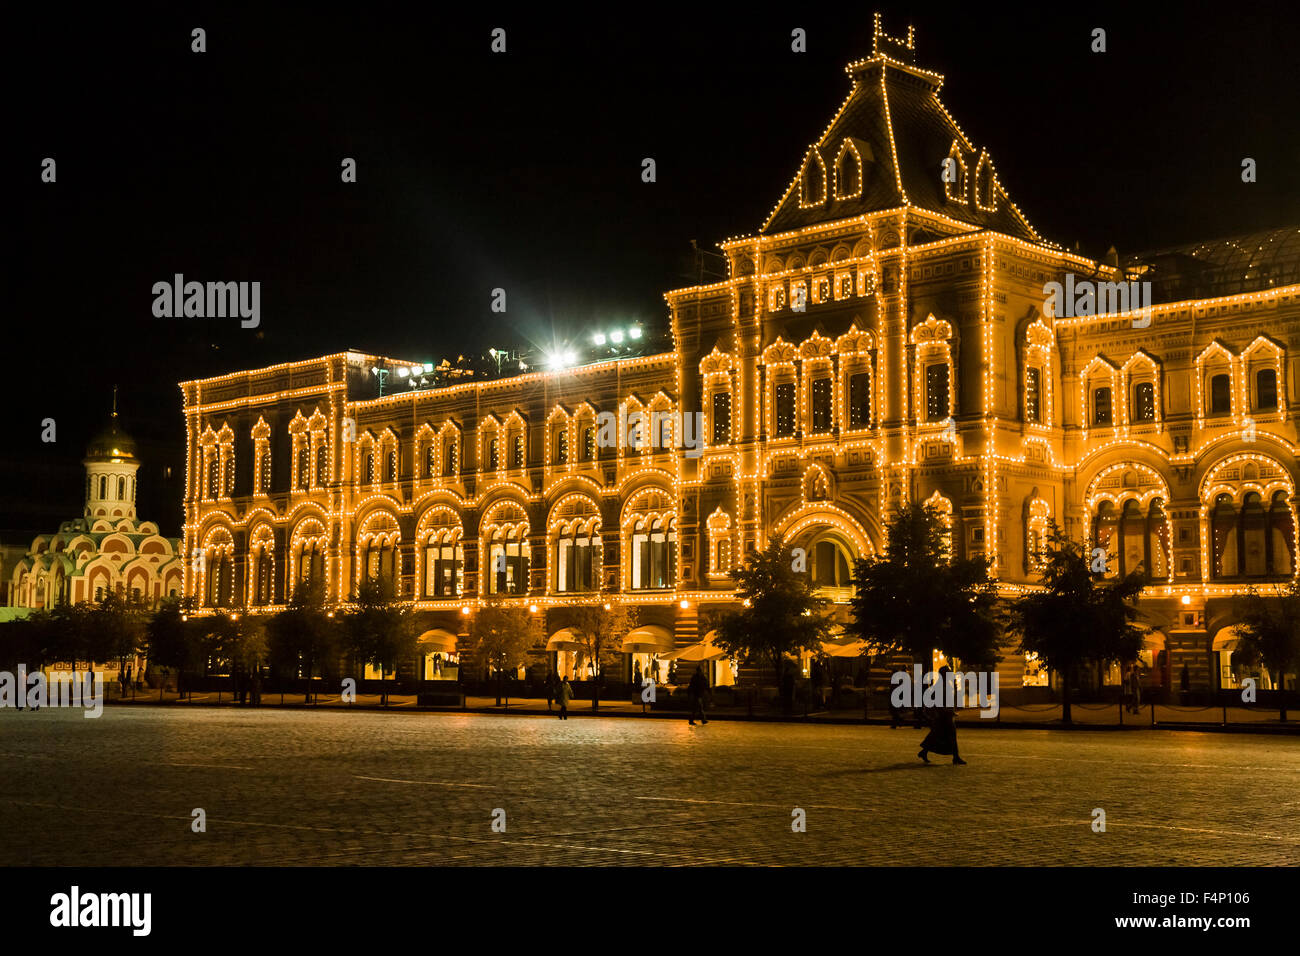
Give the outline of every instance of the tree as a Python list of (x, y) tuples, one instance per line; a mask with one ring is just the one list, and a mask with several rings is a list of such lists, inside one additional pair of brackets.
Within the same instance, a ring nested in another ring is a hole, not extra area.
[(635, 612), (624, 604), (610, 604), (583, 606), (573, 608), (570, 627), (579, 643), (583, 644), (586, 657), (595, 667), (593, 686), (592, 709), (597, 711), (601, 686), (605, 678), (606, 665), (616, 661), (621, 651), (622, 640), (635, 624), (636, 620)]
[(305, 702), (312, 703), (311, 683), (316, 666), (320, 663), (323, 677), (324, 663), (333, 659), (338, 645), (338, 627), (335, 621), (324, 609), (324, 592), (323, 581), (309, 579), (298, 584), (286, 609), (273, 616), (267, 623), (268, 654), (271, 660), (289, 673), (297, 674), (300, 669), (307, 682)]
[[(150, 669), (157, 666), (176, 670), (178, 676), (177, 685), (178, 695), (182, 690), (182, 674), (191, 668), (196, 658), (195, 644), (191, 628), (186, 618), (192, 607), (192, 598), (179, 599), (169, 598), (164, 601), (146, 624), (144, 642)], [(164, 681), (159, 679), (160, 703), (163, 699)]]
[(472, 656), (477, 666), (491, 667), (497, 674), (497, 706), (502, 704), (504, 675), (509, 671), (515, 670), (526, 661), (528, 653), (537, 643), (543, 633), (537, 616), (526, 607), (508, 605), (498, 599), (488, 603), (479, 610), (472, 623), (469, 632), (473, 647)]
[(1287, 721), (1285, 675), (1288, 671), (1300, 669), (1300, 584), (1293, 580), (1284, 587), (1273, 586), (1273, 595), (1265, 597), (1252, 587), (1237, 603), (1241, 621), (1233, 630), (1239, 641), (1234, 657), (1250, 667), (1263, 662), (1277, 687), (1281, 721)]
[(247, 701), (255, 705), (260, 703), (261, 669), (268, 658), (268, 643), (266, 633), (266, 620), (254, 617), (235, 618), (218, 615), (219, 655), (228, 665), (238, 691), (240, 704)]
[(388, 691), (385, 681), (388, 673), (396, 673), (399, 662), (411, 660), (416, 652), (416, 636), (410, 607), (395, 601), (393, 582), (387, 576), (367, 577), (360, 585), (354, 600), (356, 608), (347, 615), (346, 627), (351, 651), (358, 662), (374, 664), (381, 669), (381, 704), (388, 704)]
[(830, 602), (816, 595), (816, 589), (807, 573), (795, 570), (794, 550), (773, 537), (764, 551), (751, 553), (744, 567), (735, 573), (742, 607), (719, 622), (715, 644), (727, 651), (730, 656), (770, 663), (776, 673), (783, 710), (790, 712), (793, 708), (793, 688), (783, 679), (790, 660), (806, 651), (819, 652), (823, 641), (832, 631), (834, 625), (825, 611)]
[(1112, 663), (1134, 661), (1141, 644), (1141, 634), (1130, 624), (1137, 615), (1136, 601), (1145, 583), (1143, 575), (1136, 571), (1109, 583), (1092, 571), (1089, 549), (1083, 543), (1072, 540), (1053, 521), (1049, 530), (1049, 542), (1044, 552), (1040, 578), (1043, 590), (1024, 594), (1011, 608), (1007, 630), (1020, 635), (1019, 652), (1036, 654), (1050, 668), (1058, 672), (1061, 679), (1064, 723), (1071, 723), (1071, 688), (1081, 663), (1096, 662), (1100, 668)]
[(885, 553), (857, 561), (854, 578), (855, 593), (850, 603), (853, 620), (846, 630), (883, 652), (902, 652), (917, 660), (931, 661), (935, 649), (968, 665), (991, 666), (995, 663), (999, 629), (996, 586), (990, 579), (986, 560), (952, 558), (947, 538), (948, 531), (939, 512), (932, 506), (912, 502), (894, 512), (887, 525)]
[(84, 618), (85, 654), (92, 661), (117, 660), (120, 674), (125, 668), (126, 659), (133, 656), (139, 651), (144, 635), (144, 610), (139, 604), (126, 602), (114, 592), (110, 590), (101, 602), (90, 607)]

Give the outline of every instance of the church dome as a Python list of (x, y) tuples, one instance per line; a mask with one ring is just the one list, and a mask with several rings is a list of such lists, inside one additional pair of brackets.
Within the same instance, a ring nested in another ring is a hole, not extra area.
[(134, 440), (121, 429), (116, 412), (112, 416), (109, 423), (92, 438), (87, 448), (86, 457), (93, 460), (135, 460), (137, 448)]

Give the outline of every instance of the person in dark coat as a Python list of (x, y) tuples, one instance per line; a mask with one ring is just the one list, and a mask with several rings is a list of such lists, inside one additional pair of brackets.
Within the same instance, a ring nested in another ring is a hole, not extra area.
[(702, 671), (702, 666), (698, 665), (688, 685), (688, 695), (691, 705), (690, 724), (694, 726), (697, 713), (703, 725), (708, 723), (704, 713), (704, 698), (708, 688), (708, 683)]
[(559, 714), (559, 719), (567, 720), (568, 702), (572, 699), (573, 691), (567, 679), (562, 679), (557, 690), (556, 697), (560, 707)]
[[(945, 700), (942, 696), (939, 705), (931, 709), (930, 731), (922, 742), (918, 757), (928, 764), (928, 753), (932, 752), (945, 755), (952, 754), (954, 765), (963, 765), (967, 763), (959, 756), (955, 722), (955, 708), (948, 707)], [(951, 669), (946, 664), (940, 669), (938, 680), (946, 698), (946, 687), (950, 679)]]
[(558, 678), (553, 670), (548, 670), (547, 676), (544, 682), (545, 693), (548, 711), (552, 711), (552, 704), (557, 695)]

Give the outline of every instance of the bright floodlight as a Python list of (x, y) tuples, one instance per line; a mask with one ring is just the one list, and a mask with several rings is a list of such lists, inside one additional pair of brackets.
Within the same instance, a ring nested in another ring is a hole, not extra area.
[(641, 337), (642, 331), (639, 326), (633, 326), (628, 333), (633, 340), (639, 339)]
[(615, 331), (610, 334), (610, 340), (617, 345), (623, 341), (624, 336), (622, 331)]
[(409, 373), (407, 367), (398, 367), (398, 374), (399, 378), (405, 379)]
[(595, 345), (602, 346), (606, 344), (606, 336), (602, 333), (596, 333), (593, 337), (593, 341)]
[(563, 355), (564, 365), (569, 366), (576, 364), (577, 358), (577, 353), (571, 349), (565, 351)]

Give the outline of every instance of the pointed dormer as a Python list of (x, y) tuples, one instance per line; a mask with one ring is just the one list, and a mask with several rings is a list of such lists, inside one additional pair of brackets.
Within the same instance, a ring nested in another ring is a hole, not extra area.
[(797, 174), (760, 232), (771, 234), (905, 206), (921, 207), (978, 228), (986, 228), (1031, 241), (1043, 241), (1011, 201), (997, 176), (989, 152), (973, 143), (948, 113), (938, 96), (945, 77), (916, 66), (916, 31), (909, 25), (905, 38), (889, 36), (875, 14), (872, 55), (845, 67), (852, 81), (851, 91), (820, 137), (805, 152)]

